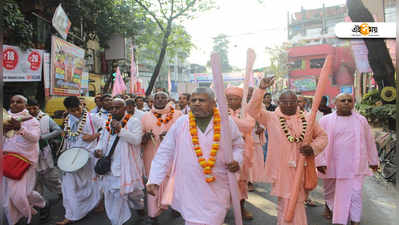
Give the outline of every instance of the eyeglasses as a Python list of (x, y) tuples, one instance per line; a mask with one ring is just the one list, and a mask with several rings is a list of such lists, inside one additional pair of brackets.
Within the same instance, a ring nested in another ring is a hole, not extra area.
[(347, 103), (351, 103), (354, 101), (351, 99), (341, 99), (340, 102), (342, 103), (349, 102)]

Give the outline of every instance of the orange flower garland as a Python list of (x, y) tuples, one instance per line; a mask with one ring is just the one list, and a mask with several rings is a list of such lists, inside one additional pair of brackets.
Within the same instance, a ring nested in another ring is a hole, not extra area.
[[(106, 125), (105, 127), (107, 131), (111, 133), (111, 131), (110, 124), (112, 119), (112, 115), (110, 113), (108, 116), (108, 120), (106, 121)], [(130, 118), (131, 118), (132, 115), (130, 114), (126, 114), (124, 118), (122, 120), (122, 128), (125, 127), (125, 126)]]
[(160, 126), (162, 125), (162, 123), (166, 124), (173, 119), (173, 115), (175, 111), (175, 110), (172, 106), (170, 110), (170, 111), (164, 120), (162, 118), (162, 114), (161, 114), (154, 112), (153, 113), (154, 115), (157, 119), (157, 125)]
[(214, 134), (212, 147), (208, 161), (203, 157), (203, 153), (200, 146), (199, 141), (197, 127), (195, 117), (190, 110), (189, 117), (190, 133), (192, 137), (192, 141), (194, 150), (198, 159), (199, 164), (203, 168), (203, 172), (205, 175), (206, 179), (205, 179), (207, 183), (211, 183), (217, 179), (212, 175), (212, 169), (216, 163), (216, 159), (217, 153), (219, 149), (219, 143), (221, 135), (220, 118), (220, 114), (217, 108), (214, 108), (214, 112), (213, 116), (214, 116), (213, 124)]

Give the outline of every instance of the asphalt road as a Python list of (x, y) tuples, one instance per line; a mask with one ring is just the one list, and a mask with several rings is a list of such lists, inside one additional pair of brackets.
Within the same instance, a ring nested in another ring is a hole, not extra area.
[[(393, 188), (392, 184), (387, 183), (376, 177), (370, 177), (365, 180), (363, 192), (363, 206), (362, 225), (399, 225), (398, 215), (397, 211), (399, 211), (396, 200), (398, 196), (398, 192)], [(255, 184), (256, 192), (250, 192), (247, 207), (254, 215), (254, 220), (250, 221), (244, 221), (244, 225), (275, 225), (276, 221), (277, 209), (276, 198), (269, 195), (270, 189), (270, 185), (264, 184)], [(311, 199), (317, 203), (318, 207), (307, 207), (308, 225), (327, 225), (332, 223), (322, 217), (324, 201), (321, 187), (320, 186), (311, 192)], [(104, 213), (95, 213), (93, 212), (84, 219), (74, 224), (76, 225), (111, 225)], [(62, 201), (55, 201), (54, 196), (50, 196), (53, 204), (51, 208), (51, 220), (48, 224), (52, 224), (63, 219), (64, 211), (62, 205)], [(162, 213), (159, 221), (161, 225), (184, 225), (184, 221), (181, 218), (175, 217), (169, 210)], [(127, 225), (145, 225), (145, 219), (133, 212), (133, 218), (125, 224)], [(231, 211), (226, 218), (224, 225), (234, 225), (234, 219)], [(36, 225), (41, 224), (36, 216), (33, 220), (32, 224)]]

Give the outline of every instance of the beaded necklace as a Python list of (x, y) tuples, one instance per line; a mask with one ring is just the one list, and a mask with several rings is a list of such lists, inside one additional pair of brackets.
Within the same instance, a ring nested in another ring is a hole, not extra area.
[(280, 123), (281, 127), (287, 138), (290, 143), (294, 143), (294, 142), (298, 143), (303, 141), (306, 131), (307, 126), (307, 122), (304, 115), (303, 111), (300, 111), (300, 117), (302, 124), (302, 130), (299, 138), (297, 137), (295, 137), (289, 132), (286, 119), (284, 117), (280, 117)]

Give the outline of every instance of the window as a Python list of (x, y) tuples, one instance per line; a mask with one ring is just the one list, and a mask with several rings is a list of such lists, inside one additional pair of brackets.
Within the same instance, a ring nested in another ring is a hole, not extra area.
[(319, 58), (317, 59), (311, 59), (310, 62), (310, 68), (314, 69), (315, 68), (322, 68), (324, 64), (325, 58)]

